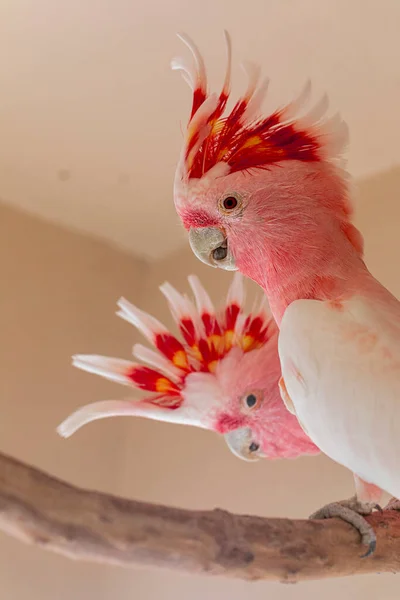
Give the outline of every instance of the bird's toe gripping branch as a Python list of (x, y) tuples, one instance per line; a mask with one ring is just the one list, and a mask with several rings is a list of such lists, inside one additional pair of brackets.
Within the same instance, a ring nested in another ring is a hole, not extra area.
[(361, 543), (367, 547), (366, 553), (362, 555), (362, 559), (373, 554), (376, 548), (376, 535), (372, 526), (367, 522), (363, 516), (371, 514), (375, 510), (383, 511), (378, 504), (369, 502), (359, 502), (356, 497), (350, 499), (338, 502), (334, 502), (326, 505), (312, 514), (309, 518), (314, 520), (318, 520), (332, 518), (339, 518), (352, 525), (361, 534)]

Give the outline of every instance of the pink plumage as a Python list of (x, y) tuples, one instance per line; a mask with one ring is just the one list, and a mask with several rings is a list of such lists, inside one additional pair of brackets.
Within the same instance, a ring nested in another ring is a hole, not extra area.
[(286, 405), (298, 418), (314, 443), (330, 457), (351, 470), (355, 476), (357, 497), (343, 503), (347, 509), (339, 511), (337, 505), (317, 514), (339, 516), (356, 525), (371, 553), (377, 541), (370, 526), (349, 512), (349, 507), (364, 515), (373, 510), (382, 489), (400, 499), (400, 478), (397, 458), (400, 452), (400, 303), (369, 272), (363, 259), (363, 238), (352, 222), (353, 214), (349, 181), (341, 155), (347, 143), (347, 128), (339, 116), (326, 120), (325, 115), (328, 105), (326, 98), (305, 117), (297, 117), (309, 90), (293, 105), (266, 116), (260, 116), (261, 100), (266, 88), (257, 89), (258, 68), (253, 68), (250, 89), (237, 103), (228, 117), (223, 117), (217, 95), (208, 94), (204, 67), (196, 47), (186, 38), (200, 68), (201, 77), (185, 77), (194, 82), (201, 81), (202, 92), (194, 103), (176, 173), (174, 195), (176, 209), (189, 234), (189, 242), (197, 257), (210, 266), (239, 271), (257, 282), (265, 291), (274, 317), (280, 329), (278, 346), (282, 373), (280, 388)]
[[(249, 87), (227, 116), (223, 115), (230, 90), (231, 43), (227, 33), (228, 67), (223, 90), (219, 96), (208, 93), (205, 67), (198, 49), (188, 36), (181, 36), (196, 58), (194, 72), (179, 60), (173, 61), (173, 68), (182, 70), (193, 91), (193, 105), (175, 178), (174, 202), (184, 227), (190, 231), (209, 228), (218, 229), (229, 246), (229, 252), (237, 269), (257, 282), (267, 293), (274, 316), (279, 321), (287, 304), (297, 297), (329, 297), (333, 280), (332, 259), (336, 253), (337, 237), (343, 234), (349, 243), (347, 255), (355, 250), (360, 257), (363, 253), (363, 239), (352, 223), (353, 208), (349, 195), (349, 178), (344, 169), (343, 153), (349, 140), (347, 126), (338, 114), (326, 119), (328, 104), (326, 95), (310, 111), (300, 114), (310, 95), (311, 87), (309, 82), (297, 99), (267, 116), (262, 115), (262, 102), (267, 91), (265, 81), (258, 85), (261, 70), (254, 65), (247, 66)], [(225, 261), (214, 259), (213, 251), (200, 251), (191, 245), (202, 262), (223, 267)], [(328, 221), (335, 224), (328, 232), (324, 226)]]
[(69, 417), (59, 428), (59, 432), (67, 437), (87, 422), (100, 418), (122, 415), (133, 415), (206, 428), (224, 435), (231, 449), (242, 458), (253, 459), (261, 456), (286, 458), (320, 452), (297, 423), (297, 419), (287, 411), (280, 397), (278, 383), (281, 374), (277, 349), (277, 329), (264, 300), (250, 314), (244, 311), (244, 290), (241, 276), (236, 274), (229, 289), (226, 302), (216, 311), (208, 294), (195, 275), (188, 278), (194, 295), (194, 301), (178, 292), (167, 282), (161, 287), (179, 331), (179, 336), (175, 336), (159, 321), (123, 299), (119, 301), (119, 315), (137, 328), (155, 349), (136, 344), (134, 354), (144, 364), (94, 355), (78, 355), (73, 358), (75, 366), (131, 387), (149, 392), (145, 399), (108, 401), (85, 406)]

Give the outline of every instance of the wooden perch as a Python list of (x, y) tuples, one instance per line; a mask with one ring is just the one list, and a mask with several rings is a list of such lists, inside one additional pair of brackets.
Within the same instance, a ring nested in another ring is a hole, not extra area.
[(368, 519), (377, 532), (377, 550), (373, 557), (360, 559), (363, 552), (357, 532), (350, 526), (338, 520), (317, 521), (264, 518), (234, 515), (222, 510), (194, 511), (144, 503), (77, 488), (0, 453), (0, 530), (19, 539), (71, 558), (128, 567), (143, 565), (155, 568), (164, 567), (190, 573), (204, 573), (250, 580), (265, 580), (291, 582), (377, 572), (397, 572), (400, 568), (400, 513), (389, 511), (382, 515), (377, 512)]

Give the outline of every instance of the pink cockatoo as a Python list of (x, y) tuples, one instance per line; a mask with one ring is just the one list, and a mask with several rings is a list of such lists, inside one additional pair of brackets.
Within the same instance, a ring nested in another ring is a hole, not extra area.
[(237, 272), (230, 287), (226, 302), (220, 311), (216, 312), (208, 294), (194, 275), (189, 277), (196, 304), (166, 283), (161, 287), (180, 332), (181, 339), (170, 333), (166, 327), (153, 317), (123, 299), (118, 302), (120, 310), (117, 314), (137, 328), (156, 349), (134, 345), (134, 357), (148, 364), (140, 364), (120, 359), (89, 355), (78, 355), (73, 358), (74, 366), (136, 389), (151, 393), (141, 400), (133, 398), (98, 402), (82, 407), (66, 419), (57, 429), (61, 436), (68, 437), (85, 424), (93, 420), (115, 416), (135, 416), (205, 428), (222, 434), (232, 452), (239, 457), (250, 461), (261, 457), (276, 458), (293, 458), (307, 454), (312, 455), (320, 452), (303, 431), (295, 417), (287, 411), (280, 396), (278, 382), (281, 375), (277, 346), (277, 327), (270, 315), (265, 300), (250, 314), (244, 313), (244, 291), (242, 277)]
[(180, 36), (193, 53), (195, 68), (189, 67), (179, 58), (171, 66), (182, 71), (193, 92), (192, 108), (175, 177), (174, 198), (176, 209), (189, 235), (190, 245), (197, 257), (208, 265), (241, 272), (258, 283), (264, 289), (279, 328), (279, 352), (282, 370), (280, 389), (288, 409), (295, 414), (315, 444), (330, 457), (355, 473), (356, 497), (324, 507), (314, 517), (339, 516), (358, 527), (371, 553), (375, 545), (374, 532), (361, 515), (376, 509), (383, 490), (400, 498), (400, 473), (397, 462), (400, 451), (400, 304), (369, 272), (363, 260), (363, 238), (352, 222), (353, 209), (348, 176), (341, 156), (348, 139), (347, 127), (338, 114), (329, 120), (325, 116), (328, 105), (326, 97), (305, 115), (298, 116), (310, 93), (309, 83), (297, 100), (267, 116), (261, 114), (261, 104), (267, 90), (267, 81), (259, 83), (260, 69), (248, 64), (249, 88), (224, 117), (230, 90), (231, 44), (226, 34), (228, 53), (227, 75), (220, 94), (209, 94), (204, 63), (197, 47), (187, 36)]

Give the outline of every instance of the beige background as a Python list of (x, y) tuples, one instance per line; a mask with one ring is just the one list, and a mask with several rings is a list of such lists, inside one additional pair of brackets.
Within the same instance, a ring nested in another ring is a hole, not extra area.
[[(87, 401), (124, 396), (126, 389), (70, 367), (70, 355), (76, 352), (96, 352), (127, 357), (136, 338), (133, 329), (114, 315), (116, 299), (122, 294), (171, 324), (158, 285), (166, 278), (181, 289), (186, 288), (185, 277), (191, 272), (198, 273), (216, 300), (225, 291), (230, 279), (229, 274), (204, 267), (192, 258), (186, 247), (167, 259), (150, 265), (115, 250), (105, 244), (40, 221), (1, 204), (0, 211), (0, 276), (2, 283), (0, 302), (1, 357), (0, 430), (1, 449), (76, 484), (141, 499), (192, 508), (224, 507), (231, 510), (262, 515), (304, 517), (325, 502), (346, 497), (352, 492), (352, 478), (346, 471), (323, 456), (284, 462), (261, 462), (250, 466), (231, 455), (221, 440), (210, 432), (136, 419), (111, 419), (91, 424), (68, 441), (59, 439), (54, 428), (75, 407)], [(270, 584), (249, 584), (228, 580), (181, 576), (173, 573), (144, 570), (126, 570), (71, 562), (0, 535), (0, 597), (9, 600), (97, 600), (143, 598), (164, 600), (213, 598), (235, 600), (243, 597), (316, 600), (361, 599), (398, 600), (400, 580), (392, 575), (363, 577), (290, 586)], [(400, 295), (399, 260), (400, 241), (398, 233), (400, 169), (361, 182), (358, 198), (358, 222), (366, 237), (368, 262), (372, 270), (395, 294)]]

